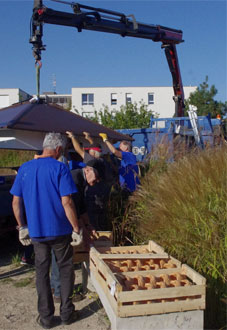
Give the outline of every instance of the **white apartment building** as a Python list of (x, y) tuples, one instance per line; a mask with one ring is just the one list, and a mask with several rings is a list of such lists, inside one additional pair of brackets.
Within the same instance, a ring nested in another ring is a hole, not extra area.
[[(119, 110), (121, 106), (131, 103), (135, 103), (139, 104), (141, 102), (148, 106), (148, 109), (158, 114), (159, 117), (173, 117), (175, 110), (175, 104), (173, 100), (173, 87), (83, 87), (79, 88), (72, 88), (72, 111), (78, 111), (79, 114), (85, 117), (93, 116), (95, 110), (98, 111), (107, 105), (109, 109), (113, 113)], [(185, 100), (189, 97), (190, 93), (195, 92), (197, 86), (186, 86), (184, 88)]]
[(47, 102), (50, 103), (58, 105), (66, 109), (71, 109), (71, 98), (72, 100), (71, 94), (58, 94), (54, 92), (45, 92), (39, 97), (47, 97)]
[[(114, 113), (119, 110), (122, 105), (124, 105), (137, 102), (138, 106), (142, 102), (149, 107), (147, 108), (158, 114), (160, 118), (171, 117), (174, 115), (175, 109), (175, 104), (173, 100), (173, 87), (84, 87), (82, 88), (72, 88), (72, 94), (57, 94), (53, 92), (46, 92), (41, 95), (41, 97), (46, 97), (49, 103), (60, 105), (64, 108), (70, 108), (74, 112), (77, 110), (79, 114), (85, 117), (89, 117), (93, 116), (95, 110), (100, 111), (104, 106), (108, 106), (109, 110)], [(5, 89), (7, 88), (0, 88), (0, 109), (11, 105), (18, 102), (26, 100), (33, 97), (19, 88)], [(189, 97), (190, 93), (195, 92), (197, 86), (184, 86), (185, 100)]]
[(32, 97), (30, 95), (24, 91), (19, 88), (0, 88), (0, 109), (3, 108), (7, 107), (15, 103), (26, 100)]

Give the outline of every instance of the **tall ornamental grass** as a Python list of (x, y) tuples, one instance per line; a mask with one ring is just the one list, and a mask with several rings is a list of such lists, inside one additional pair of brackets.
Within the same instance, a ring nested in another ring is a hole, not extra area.
[(16, 167), (21, 165), (25, 162), (34, 158), (35, 151), (16, 150), (2, 149), (0, 151), (0, 167)]
[(227, 148), (225, 144), (221, 147), (211, 148), (189, 154), (180, 160), (170, 163), (165, 167), (164, 160), (152, 160), (150, 168), (142, 181), (141, 187), (131, 199), (129, 213), (127, 217), (127, 223), (130, 231), (130, 223), (133, 223), (133, 234), (137, 242), (152, 239), (161, 245), (172, 255), (193, 268), (206, 277), (207, 281), (207, 304), (205, 322), (206, 328), (218, 329), (224, 326), (226, 313), (226, 280), (227, 276), (226, 267), (226, 256), (227, 238), (226, 234), (227, 214)]

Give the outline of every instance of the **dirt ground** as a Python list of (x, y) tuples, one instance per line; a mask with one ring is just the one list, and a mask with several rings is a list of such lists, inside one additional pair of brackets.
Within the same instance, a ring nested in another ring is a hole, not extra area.
[[(7, 244), (10, 244), (9, 241), (5, 242), (0, 239), (0, 322), (0, 330), (33, 330), (43, 329), (35, 322), (38, 315), (37, 308), (37, 297), (35, 285), (35, 272), (33, 267), (12, 264), (12, 257), (17, 251), (17, 247), (14, 245), (7, 248)], [(110, 323), (103, 307), (96, 293), (91, 292), (86, 295), (85, 299), (74, 303), (76, 310), (78, 310), (80, 314), (80, 319), (76, 322), (70, 325), (64, 326), (57, 326), (53, 329), (60, 330), (85, 330), (110, 330)], [(75, 277), (76, 275), (75, 284), (81, 283), (81, 270), (79, 267), (75, 267)], [(55, 304), (55, 315), (59, 316), (59, 304)]]

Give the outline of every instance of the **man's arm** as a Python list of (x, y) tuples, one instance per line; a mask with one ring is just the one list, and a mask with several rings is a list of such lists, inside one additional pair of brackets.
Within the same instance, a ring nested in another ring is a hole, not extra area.
[(84, 152), (83, 148), (81, 148), (80, 144), (73, 134), (72, 132), (68, 131), (66, 131), (67, 136), (71, 139), (73, 146), (76, 152), (84, 159)]
[(86, 140), (88, 140), (89, 143), (92, 144), (94, 143), (93, 139), (91, 138), (90, 133), (87, 132), (83, 132), (84, 135)]
[(98, 134), (102, 137), (104, 144), (105, 142), (107, 146), (110, 151), (118, 158), (122, 159), (122, 152), (114, 147), (114, 145), (108, 140), (107, 136), (108, 135), (104, 133), (100, 133)]
[(27, 226), (26, 223), (24, 215), (23, 200), (23, 198), (14, 195), (13, 197), (12, 206), (14, 214), (15, 217), (19, 228), (22, 227)]
[(19, 241), (20, 241), (22, 245), (27, 246), (31, 244), (31, 237), (30, 239), (29, 234), (27, 226), (25, 219), (24, 213), (23, 202), (23, 198), (14, 195), (13, 198), (12, 206), (14, 214), (15, 217), (18, 224), (19, 236)]
[(61, 197), (62, 204), (65, 211), (67, 217), (73, 228), (73, 231), (79, 234), (80, 230), (79, 229), (79, 225), (76, 211), (74, 203), (71, 196), (69, 195)]

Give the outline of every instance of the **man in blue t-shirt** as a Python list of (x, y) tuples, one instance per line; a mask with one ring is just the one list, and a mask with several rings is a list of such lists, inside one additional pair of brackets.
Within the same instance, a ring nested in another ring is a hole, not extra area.
[[(77, 317), (72, 300), (74, 285), (73, 249), (71, 245), (76, 245), (82, 241), (75, 207), (71, 195), (77, 191), (69, 169), (66, 165), (57, 160), (64, 150), (65, 143), (60, 133), (47, 133), (43, 142), (43, 153), (34, 159), (23, 164), (19, 170), (14, 183), (10, 192), (13, 196), (13, 210), (19, 229), (19, 240), (24, 245), (33, 244), (35, 253), (36, 279), (36, 284), (38, 296), (38, 308), (39, 316), (37, 320), (38, 324), (45, 328), (51, 328), (56, 325), (54, 317), (54, 304), (50, 286), (49, 271), (51, 260), (51, 248), (54, 252), (60, 272), (61, 290), (61, 302), (60, 313), (62, 325), (73, 323)], [(27, 225), (23, 211), (23, 204), (25, 209)]]
[(141, 182), (139, 182), (138, 173), (138, 166), (136, 163), (136, 157), (131, 151), (131, 143), (128, 141), (123, 140), (120, 144), (118, 149), (115, 148), (113, 144), (109, 141), (108, 140), (107, 134), (103, 133), (98, 134), (101, 136), (103, 140), (106, 144), (110, 151), (119, 159), (120, 159), (120, 166), (118, 170), (119, 177), (119, 181), (122, 188), (128, 190), (126, 191), (132, 192), (136, 190), (136, 186)]

